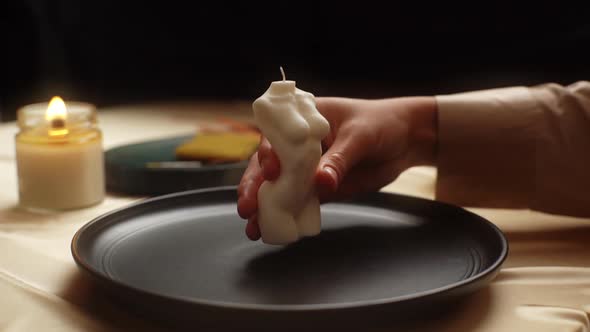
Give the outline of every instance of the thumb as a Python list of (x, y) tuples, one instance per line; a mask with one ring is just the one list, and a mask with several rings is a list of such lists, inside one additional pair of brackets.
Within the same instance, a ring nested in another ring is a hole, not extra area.
[(336, 192), (348, 172), (360, 161), (364, 154), (362, 153), (367, 150), (363, 142), (355, 138), (354, 135), (339, 135), (331, 146), (320, 159), (316, 176), (316, 180), (321, 196), (328, 196)]

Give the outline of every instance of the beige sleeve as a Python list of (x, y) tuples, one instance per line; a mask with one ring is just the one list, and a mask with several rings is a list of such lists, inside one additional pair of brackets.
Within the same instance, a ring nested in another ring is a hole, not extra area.
[(470, 207), (527, 208), (550, 213), (580, 216), (590, 216), (590, 82), (580, 81), (566, 87), (553, 83), (527, 87), (513, 87), (437, 96), (439, 133), (436, 199), (455, 204)]

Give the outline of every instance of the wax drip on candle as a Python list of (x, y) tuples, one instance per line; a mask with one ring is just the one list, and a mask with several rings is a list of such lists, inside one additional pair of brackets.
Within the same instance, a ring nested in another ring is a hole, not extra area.
[(280, 70), (282, 75), (283, 81), (284, 83), (286, 80), (286, 78), (285, 73), (282, 66), (280, 66)]

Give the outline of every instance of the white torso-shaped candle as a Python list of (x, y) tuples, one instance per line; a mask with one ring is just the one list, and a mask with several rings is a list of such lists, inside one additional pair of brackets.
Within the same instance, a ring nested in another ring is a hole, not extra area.
[(314, 180), (317, 166), (321, 156), (321, 140), (326, 137), (330, 130), (328, 121), (317, 111), (313, 94), (297, 89), (294, 81), (283, 80), (272, 82), (268, 90), (253, 103), (254, 118), (262, 133), (270, 142), (280, 161), (280, 177), (273, 182), (265, 181), (261, 186), (258, 193), (258, 221), (263, 243), (281, 245), (292, 243), (305, 236), (318, 235), (321, 229), (320, 206), (315, 187)]

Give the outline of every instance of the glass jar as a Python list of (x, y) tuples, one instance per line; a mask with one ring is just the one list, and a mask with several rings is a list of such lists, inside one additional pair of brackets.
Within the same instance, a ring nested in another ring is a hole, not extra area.
[(105, 193), (104, 156), (102, 145), (102, 134), (98, 126), (96, 108), (93, 104), (78, 102), (70, 102), (63, 104), (65, 112), (50, 115), (49, 108), (50, 103), (40, 103), (24, 106), (18, 110), (17, 119), (19, 130), (15, 137), (19, 198), (19, 203), (22, 208), (48, 210), (65, 210), (85, 207), (99, 203), (104, 199)]

